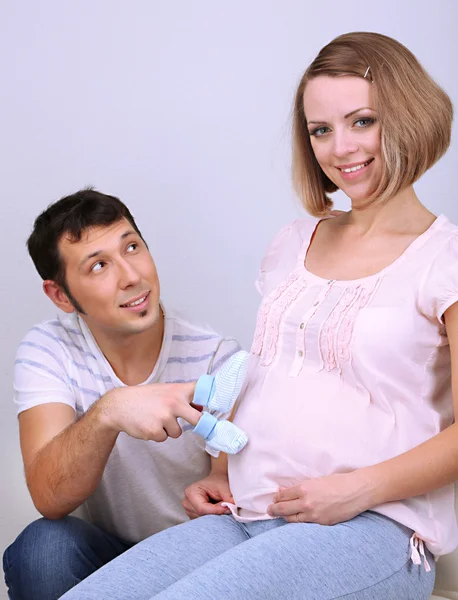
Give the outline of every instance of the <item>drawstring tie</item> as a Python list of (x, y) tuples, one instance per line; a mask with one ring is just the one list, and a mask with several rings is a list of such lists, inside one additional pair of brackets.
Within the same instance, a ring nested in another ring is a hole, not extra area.
[(430, 572), (431, 568), (426, 557), (423, 540), (414, 533), (410, 539), (410, 545), (411, 555), (410, 557), (414, 565), (422, 565), (421, 556), (424, 560), (424, 565), (426, 572)]

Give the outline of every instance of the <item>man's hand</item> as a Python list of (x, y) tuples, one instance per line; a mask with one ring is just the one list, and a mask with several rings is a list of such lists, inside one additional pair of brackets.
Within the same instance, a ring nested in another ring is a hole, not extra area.
[(197, 425), (201, 415), (201, 411), (191, 406), (195, 386), (194, 382), (187, 384), (157, 384), (141, 385), (114, 389), (99, 400), (97, 409), (99, 413), (101, 422), (110, 429), (117, 432), (123, 431), (134, 438), (162, 442), (168, 437), (177, 438), (181, 435), (182, 431), (177, 419), (181, 417), (193, 426)]
[(229, 486), (227, 474), (223, 472), (216, 472), (188, 487), (185, 492), (185, 498), (182, 503), (188, 516), (192, 519), (208, 514), (222, 515), (231, 513), (228, 508), (221, 506), (221, 502), (234, 502)]
[(274, 503), (268, 507), (268, 514), (277, 517), (282, 517), (289, 522), (303, 522), (318, 523), (324, 525), (331, 525), (349, 520), (370, 508), (369, 491), (370, 484), (360, 470), (345, 474), (336, 474), (307, 480), (297, 485), (287, 488), (282, 488), (274, 497)]
[(135, 438), (163, 442), (169, 437), (178, 437), (183, 433), (177, 419), (181, 417), (191, 424), (196, 425), (202, 413), (191, 405), (195, 387), (195, 383), (185, 384), (156, 384), (125, 387), (112, 390), (100, 398), (76, 423), (74, 409), (61, 403), (51, 403), (35, 407), (21, 413), (19, 418), (21, 441), (27, 484), (36, 507), (43, 516), (52, 519), (61, 518), (74, 510), (92, 494), (99, 484), (102, 474), (119, 432), (123, 431)]

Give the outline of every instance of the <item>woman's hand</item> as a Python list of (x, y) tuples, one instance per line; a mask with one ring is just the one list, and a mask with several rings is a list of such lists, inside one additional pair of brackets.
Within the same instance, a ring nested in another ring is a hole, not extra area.
[(370, 483), (362, 470), (344, 474), (338, 474), (310, 479), (288, 488), (282, 488), (274, 497), (274, 503), (268, 507), (268, 514), (277, 517), (282, 517), (289, 522), (311, 522), (326, 525), (331, 525), (352, 519), (352, 518), (370, 508)]
[(217, 514), (215, 515), (229, 514), (230, 510), (226, 507), (221, 506), (221, 502), (234, 502), (229, 486), (227, 473), (223, 472), (216, 472), (188, 487), (185, 491), (185, 497), (182, 504), (187, 514), (191, 519), (208, 514)]

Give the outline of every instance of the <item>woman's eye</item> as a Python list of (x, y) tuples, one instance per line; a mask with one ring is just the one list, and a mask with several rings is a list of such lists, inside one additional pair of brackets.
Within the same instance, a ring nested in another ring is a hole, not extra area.
[(91, 271), (94, 272), (100, 271), (103, 267), (104, 263), (101, 261), (100, 261), (96, 263), (91, 267)]
[(136, 248), (137, 250), (138, 244), (136, 243), (132, 243), (127, 247), (127, 251), (130, 252), (134, 251)]
[(359, 128), (363, 128), (368, 126), (374, 123), (376, 119), (367, 117), (368, 118), (362, 118), (357, 120), (354, 124)]
[(320, 137), (327, 133), (329, 130), (329, 128), (324, 126), (322, 127), (317, 128), (310, 133), (311, 135), (316, 137)]

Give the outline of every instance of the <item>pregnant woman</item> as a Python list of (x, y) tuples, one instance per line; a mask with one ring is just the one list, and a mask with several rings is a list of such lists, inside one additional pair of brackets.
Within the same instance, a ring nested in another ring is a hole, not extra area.
[[(244, 451), (229, 457), (228, 480), (219, 467), (207, 480), (193, 485), (185, 501), (190, 516), (215, 510), (204, 499), (217, 486), (227, 489), (229, 515), (209, 514), (162, 532), (142, 542), (71, 590), (62, 598), (90, 600), (181, 600), (287, 599), (292, 600), (427, 600), (434, 586), (435, 558), (453, 550), (458, 544), (453, 482), (458, 478), (458, 426), (453, 420), (458, 408), (458, 228), (443, 215), (435, 217), (419, 200), (412, 186), (444, 153), (450, 143), (452, 106), (447, 94), (429, 77), (409, 50), (393, 39), (375, 33), (351, 33), (340, 36), (323, 48), (304, 74), (296, 94), (293, 129), (293, 180), (309, 216), (282, 229), (267, 251), (257, 283), (262, 298), (246, 381), (234, 421), (250, 439)], [(351, 200), (351, 211), (331, 218), (329, 194), (340, 188)]]

